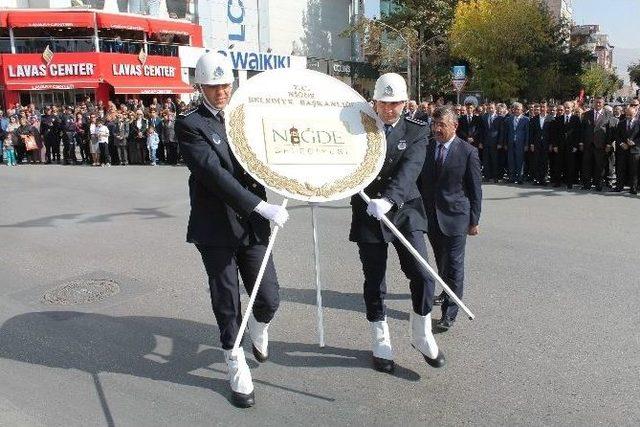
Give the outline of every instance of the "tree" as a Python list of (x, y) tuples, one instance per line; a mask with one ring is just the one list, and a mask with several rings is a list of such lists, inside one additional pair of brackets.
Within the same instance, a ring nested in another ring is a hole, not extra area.
[(635, 83), (636, 85), (640, 86), (640, 61), (633, 63), (628, 67), (627, 71), (628, 71), (631, 82)]
[[(344, 31), (344, 35), (360, 34), (367, 59), (383, 71), (405, 71), (407, 64), (407, 43), (409, 47), (409, 55), (413, 71), (417, 71), (418, 65), (421, 71), (420, 94), (440, 93), (450, 86), (450, 71), (451, 61), (449, 53), (448, 36), (453, 18), (453, 11), (458, 0), (395, 0), (392, 13), (373, 20), (362, 19)], [(418, 79), (412, 79), (410, 86), (415, 87)], [(387, 25), (398, 30), (398, 32), (388, 29)]]
[(597, 64), (593, 64), (584, 71), (580, 78), (580, 82), (584, 88), (586, 94), (592, 97), (599, 96), (611, 95), (616, 91), (621, 88), (621, 83), (616, 75)]
[[(491, 98), (506, 99), (526, 94), (530, 76), (535, 76), (534, 72), (546, 70), (540, 66), (545, 62), (545, 54), (549, 54), (555, 47), (552, 30), (554, 26), (551, 16), (539, 3), (528, 0), (471, 0), (457, 4), (450, 39), (452, 53), (467, 60), (476, 70), (474, 82)], [(548, 82), (543, 77), (538, 81)], [(547, 71), (546, 78), (552, 75)]]

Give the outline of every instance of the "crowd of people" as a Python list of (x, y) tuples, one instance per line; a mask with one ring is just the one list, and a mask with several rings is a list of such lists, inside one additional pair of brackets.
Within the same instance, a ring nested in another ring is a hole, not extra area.
[[(619, 193), (628, 187), (631, 194), (638, 194), (638, 172), (640, 168), (640, 103), (636, 97), (627, 105), (609, 106), (602, 97), (596, 97), (588, 110), (575, 101), (554, 104), (543, 102), (525, 105), (516, 101), (508, 107), (502, 103), (454, 105), (455, 110), (459, 117), (457, 135), (477, 148), (482, 162), (483, 178), (486, 182), (508, 182), (519, 184), (530, 181), (534, 185), (573, 188), (578, 185), (583, 189), (601, 191), (608, 188)], [(405, 115), (429, 122), (437, 103), (424, 102), (419, 105), (414, 101), (408, 101)]]
[(160, 163), (172, 165), (178, 164), (180, 157), (179, 149), (174, 130), (176, 115), (190, 108), (187, 104), (169, 97), (162, 101), (155, 98), (146, 107), (141, 99), (132, 98), (117, 104), (110, 101), (106, 105), (100, 101), (94, 105), (89, 98), (73, 106), (50, 105), (39, 110), (32, 104), (25, 106), (18, 104), (0, 112), (0, 158), (9, 166), (31, 163), (104, 166), (138, 164), (156, 165)]

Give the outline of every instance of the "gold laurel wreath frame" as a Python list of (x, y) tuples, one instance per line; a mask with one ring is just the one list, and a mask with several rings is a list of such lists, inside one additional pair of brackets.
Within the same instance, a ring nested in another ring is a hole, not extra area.
[(279, 174), (270, 169), (265, 163), (261, 161), (251, 149), (249, 145), (244, 131), (245, 127), (245, 104), (241, 104), (231, 112), (230, 117), (229, 135), (236, 148), (236, 153), (240, 159), (254, 174), (265, 182), (269, 187), (288, 191), (289, 193), (309, 197), (322, 197), (327, 198), (351, 188), (359, 186), (363, 180), (374, 172), (381, 154), (381, 136), (374, 118), (360, 111), (361, 121), (367, 136), (367, 147), (364, 159), (356, 170), (350, 174), (334, 182), (325, 184), (321, 186), (314, 186), (307, 183), (301, 183), (293, 179)]

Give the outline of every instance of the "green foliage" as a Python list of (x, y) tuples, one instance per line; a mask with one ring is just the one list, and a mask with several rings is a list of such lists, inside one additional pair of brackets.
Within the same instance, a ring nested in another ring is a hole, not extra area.
[(594, 64), (587, 68), (580, 77), (580, 81), (585, 90), (585, 93), (589, 96), (604, 96), (611, 95), (621, 87), (621, 83), (616, 75), (608, 71), (600, 65)]
[(640, 86), (640, 61), (636, 62), (629, 65), (627, 72), (628, 71), (630, 79), (635, 84)]
[(452, 53), (467, 60), (476, 71), (472, 83), (479, 87), (489, 98), (498, 99), (520, 98), (531, 100), (546, 98), (568, 99), (576, 97), (580, 87), (579, 77), (583, 71), (584, 64), (592, 59), (591, 54), (580, 49), (569, 47), (570, 23), (565, 21), (556, 22), (541, 3), (528, 0), (470, 0), (457, 4), (450, 39)]

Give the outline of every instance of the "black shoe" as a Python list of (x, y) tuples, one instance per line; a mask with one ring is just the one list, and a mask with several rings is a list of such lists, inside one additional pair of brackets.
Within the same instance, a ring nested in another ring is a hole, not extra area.
[(638, 193), (637, 189), (633, 188), (629, 190), (630, 194), (635, 195), (639, 194)]
[(253, 354), (257, 361), (261, 363), (263, 363), (268, 360), (268, 352), (266, 355), (262, 353), (252, 344), (252, 348)]
[(561, 184), (559, 183), (555, 183), (554, 185), (553, 183), (553, 188), (557, 188), (561, 186)]
[(394, 362), (395, 361), (377, 357), (372, 355), (372, 361), (374, 369), (377, 371), (390, 374), (393, 373), (395, 366)]
[(583, 185), (581, 189), (585, 191), (589, 191), (591, 190), (591, 186)]
[(455, 320), (448, 317), (442, 317), (436, 324), (436, 325), (440, 330), (445, 331), (449, 330), (453, 325), (455, 321)]
[(440, 368), (445, 366), (446, 362), (446, 360), (444, 354), (440, 349), (435, 359), (430, 358), (422, 353), (423, 357), (429, 366), (433, 367), (434, 368)]
[(595, 189), (597, 192), (601, 192), (603, 191), (603, 187), (601, 186), (596, 186)]
[(241, 408), (247, 408), (251, 407), (255, 405), (255, 396), (253, 391), (249, 394), (243, 394), (238, 392), (232, 391), (231, 399), (234, 406)]
[(615, 192), (622, 192), (623, 190), (623, 188), (619, 187), (615, 187), (617, 188), (614, 188), (610, 191)]
[(573, 186), (572, 184), (568, 184), (567, 187), (568, 190), (570, 190), (574, 187)]
[(447, 293), (443, 292), (434, 298), (434, 305), (442, 305), (446, 298), (446, 294)]

